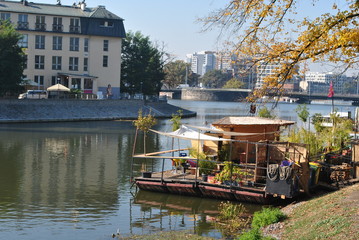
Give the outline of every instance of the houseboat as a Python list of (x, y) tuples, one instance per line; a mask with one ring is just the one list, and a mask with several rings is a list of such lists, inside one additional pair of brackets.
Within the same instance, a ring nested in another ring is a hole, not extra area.
[[(309, 193), (310, 183), (310, 171), (307, 147), (303, 144), (279, 141), (280, 133), (287, 127), (293, 125), (293, 121), (255, 117), (227, 117), (212, 123), (211, 127), (202, 127), (187, 125), (183, 125), (177, 130), (173, 132), (150, 131), (173, 139), (173, 143), (180, 141), (189, 141), (191, 147), (185, 148), (180, 147), (158, 152), (133, 154), (133, 164), (139, 161), (147, 165), (153, 163), (154, 159), (162, 159), (161, 172), (151, 172), (145, 171), (142, 176), (134, 176), (133, 181), (139, 189), (143, 190), (184, 195), (251, 202), (265, 204), (276, 198), (292, 198), (301, 193)], [(172, 164), (165, 164), (168, 160)], [(165, 169), (167, 165), (170, 169)]]

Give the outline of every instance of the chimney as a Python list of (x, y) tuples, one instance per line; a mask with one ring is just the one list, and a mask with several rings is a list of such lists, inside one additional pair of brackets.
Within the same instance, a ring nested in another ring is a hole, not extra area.
[(86, 7), (86, 5), (85, 1), (82, 1), (80, 5), (81, 10), (84, 11), (85, 11)]

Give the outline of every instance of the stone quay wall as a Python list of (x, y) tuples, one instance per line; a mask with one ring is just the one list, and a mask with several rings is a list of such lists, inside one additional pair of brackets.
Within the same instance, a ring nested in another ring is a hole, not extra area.
[(214, 89), (205, 89), (189, 88), (185, 88), (183, 89), (182, 90), (181, 98), (182, 100), (203, 101), (216, 101), (233, 102), (233, 101), (237, 102), (245, 100), (248, 95), (250, 91), (251, 90), (246, 90)]
[(157, 118), (171, 118), (172, 114), (176, 114), (179, 109), (183, 110), (183, 117), (189, 117), (196, 116), (195, 112), (189, 111), (169, 104), (165, 102), (146, 103), (142, 100), (78, 100), (56, 99), (25, 99), (21, 100), (13, 99), (0, 99), (0, 123), (34, 122), (45, 122), (68, 121), (121, 120), (119, 119), (128, 120), (137, 119), (139, 110), (141, 109), (144, 115), (150, 112)]

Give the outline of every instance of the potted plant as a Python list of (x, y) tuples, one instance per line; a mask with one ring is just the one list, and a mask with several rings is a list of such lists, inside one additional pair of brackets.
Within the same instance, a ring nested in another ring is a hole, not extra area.
[(228, 161), (227, 160), (224, 164), (223, 170), (215, 176), (215, 180), (218, 182), (220, 182), (226, 184), (235, 184), (242, 183), (243, 177), (244, 176), (248, 174), (247, 172), (243, 171), (238, 167), (233, 165), (233, 163)]

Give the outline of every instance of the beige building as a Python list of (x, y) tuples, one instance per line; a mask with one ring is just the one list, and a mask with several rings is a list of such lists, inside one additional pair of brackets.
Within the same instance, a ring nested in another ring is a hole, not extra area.
[(111, 86), (111, 93), (113, 98), (118, 98), (120, 94), (121, 48), (122, 40), (125, 36), (125, 31), (123, 23), (123, 19), (110, 12), (103, 6), (92, 8), (87, 7), (85, 1), (69, 6), (61, 5), (61, 0), (56, 4), (45, 4), (23, 1), (0, 1), (0, 20), (10, 20), (23, 37), (19, 44), (23, 47), (27, 56), (27, 63), (24, 72), (25, 77), (35, 82), (38, 89), (44, 89), (59, 82), (71, 89), (78, 89), (88, 94), (94, 94), (98, 96), (106, 96), (109, 86)]

